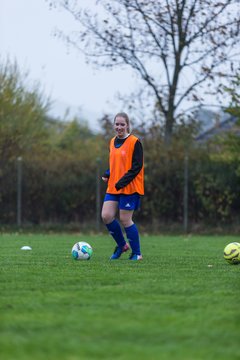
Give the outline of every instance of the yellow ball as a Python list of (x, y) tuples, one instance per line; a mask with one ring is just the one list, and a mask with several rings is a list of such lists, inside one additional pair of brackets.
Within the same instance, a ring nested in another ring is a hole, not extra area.
[(232, 242), (234, 243), (229, 243), (224, 249), (224, 259), (230, 264), (239, 264), (240, 262), (240, 243), (236, 242)]

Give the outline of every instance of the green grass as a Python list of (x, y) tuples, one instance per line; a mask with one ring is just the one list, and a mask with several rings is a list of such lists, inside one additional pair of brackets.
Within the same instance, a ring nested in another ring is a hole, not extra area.
[[(142, 247), (144, 258), (143, 262), (129, 262), (125, 253), (122, 259), (112, 262), (108, 260), (114, 246), (111, 238), (107, 236), (53, 235), (26, 235), (2, 234), (0, 240), (0, 358), (4, 360), (33, 360), (122, 359), (181, 359), (185, 360), (216, 359), (239, 359), (240, 310), (239, 305), (240, 266), (228, 265), (223, 258), (223, 248), (229, 242), (238, 241), (238, 237), (216, 236), (142, 236)], [(74, 243), (81, 240), (89, 242), (93, 246), (94, 254), (90, 261), (76, 261), (71, 258), (71, 249)], [(19, 249), (24, 245), (32, 246), (32, 251), (23, 251)]]

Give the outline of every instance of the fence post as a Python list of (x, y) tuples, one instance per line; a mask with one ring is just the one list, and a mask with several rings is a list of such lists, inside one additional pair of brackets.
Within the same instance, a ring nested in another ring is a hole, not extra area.
[(183, 199), (183, 203), (184, 221), (184, 232), (187, 233), (188, 231), (188, 176), (189, 168), (188, 170), (189, 163), (189, 159), (188, 148), (185, 148), (184, 161), (184, 184)]
[(22, 223), (22, 157), (18, 157), (17, 160), (17, 226), (20, 227), (21, 227)]
[(98, 233), (100, 229), (100, 199), (101, 195), (100, 186), (100, 170), (101, 158), (97, 157), (96, 162), (96, 229)]

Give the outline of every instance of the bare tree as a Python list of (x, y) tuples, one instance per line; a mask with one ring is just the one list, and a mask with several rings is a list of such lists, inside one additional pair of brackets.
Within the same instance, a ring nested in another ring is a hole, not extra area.
[(240, 32), (240, 14), (239, 1), (235, 0), (113, 0), (96, 1), (95, 8), (98, 13), (81, 8), (81, 1), (68, 0), (58, 0), (57, 3), (70, 13), (80, 27), (77, 31), (69, 34), (63, 33), (68, 42), (84, 53), (89, 62), (105, 67), (129, 66), (137, 72), (144, 81), (147, 88), (151, 90), (156, 106), (164, 120), (165, 140), (167, 144), (171, 139), (174, 127), (181, 109), (186, 108), (186, 103), (194, 101), (197, 105), (205, 100), (202, 87), (217, 96), (220, 82), (227, 81), (231, 74), (239, 65), (237, 58), (239, 54)]

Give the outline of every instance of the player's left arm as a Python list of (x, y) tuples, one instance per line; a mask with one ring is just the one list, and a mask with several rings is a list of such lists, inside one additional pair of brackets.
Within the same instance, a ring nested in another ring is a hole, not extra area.
[(143, 150), (141, 142), (138, 139), (135, 144), (132, 159), (132, 165), (131, 167), (125, 175), (115, 184), (115, 188), (118, 190), (122, 189), (123, 188), (129, 184), (138, 174), (141, 170), (143, 166)]

